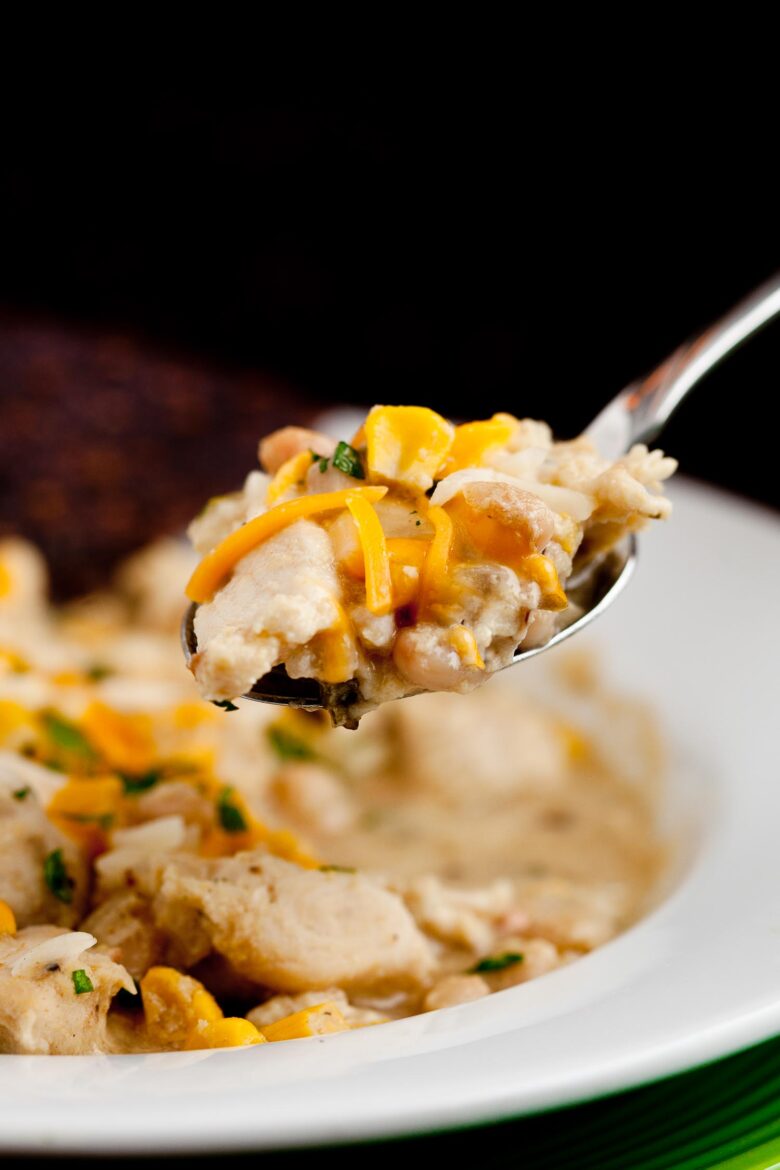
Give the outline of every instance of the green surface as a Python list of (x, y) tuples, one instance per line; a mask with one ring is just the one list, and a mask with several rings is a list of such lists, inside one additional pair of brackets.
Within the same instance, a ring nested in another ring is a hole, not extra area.
[[(542, 1115), (466, 1130), (389, 1143), (340, 1148), (337, 1161), (341, 1170), (403, 1164), (441, 1166), (443, 1158), (456, 1164), (554, 1170), (576, 1166), (576, 1170), (765, 1170), (780, 1166), (780, 1037), (706, 1067), (606, 1099)], [(314, 1153), (294, 1152), (262, 1158), (264, 1167), (270, 1162), (289, 1165), (314, 1161)]]

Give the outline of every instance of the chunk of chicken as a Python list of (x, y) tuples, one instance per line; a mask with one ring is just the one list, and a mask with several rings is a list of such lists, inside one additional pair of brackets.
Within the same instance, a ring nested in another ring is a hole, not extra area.
[(357, 815), (355, 806), (343, 782), (330, 770), (315, 762), (288, 762), (280, 768), (272, 783), (272, 793), (285, 820), (306, 832), (312, 831), (327, 834), (337, 833), (346, 829), (353, 823)]
[[(91, 935), (81, 932), (71, 932), (52, 926), (33, 926), (19, 931), (15, 936), (0, 935), (0, 1053), (72, 1055), (107, 1052), (111, 1047), (106, 1028), (106, 1018), (113, 996), (122, 988), (132, 993), (136, 990), (128, 972), (107, 955), (91, 950), (96, 940)], [(82, 972), (76, 981), (73, 972)]]
[(512, 484), (501, 482), (483, 482), (467, 482), (462, 489), (463, 498), (473, 510), (522, 534), (530, 550), (540, 550), (551, 540), (555, 530), (555, 516), (551, 509), (536, 495)]
[(456, 1006), (483, 998), (490, 993), (490, 989), (486, 981), (480, 976), (476, 974), (453, 974), (446, 976), (433, 986), (424, 999), (424, 1010), (431, 1011)]
[[(83, 913), (87, 890), (87, 863), (81, 851), (60, 832), (46, 816), (36, 795), (29, 786), (11, 787), (0, 775), (0, 898), (11, 907), (20, 926), (52, 922), (63, 927), (73, 925)], [(69, 885), (59, 888), (59, 898), (47, 884), (45, 873), (46, 859), (60, 849)]]
[(335, 1003), (351, 1028), (363, 1027), (387, 1021), (388, 1017), (373, 1009), (361, 1007), (351, 1004), (343, 989), (332, 987), (314, 991), (305, 992), (295, 995), (281, 995), (275, 996), (256, 1007), (247, 1014), (247, 1018), (259, 1028), (269, 1025), (297, 1012), (324, 1002)]
[(211, 601), (200, 606), (194, 621), (199, 650), (193, 659), (192, 668), (203, 696), (213, 700), (231, 699), (246, 692), (258, 678), (267, 673), (284, 654), (309, 642), (318, 632), (334, 627), (339, 618), (338, 596), (340, 592), (330, 540), (323, 528), (303, 519), (277, 534), (241, 560), (230, 579)]
[(518, 701), (516, 695), (495, 685), (488, 693), (477, 693), (464, 703), (454, 703), (445, 695), (425, 695), (397, 706), (389, 715), (397, 730), (404, 773), (414, 778), (415, 786), (451, 804), (479, 801), (489, 797), (501, 798), (525, 791), (551, 791), (560, 786), (567, 770), (566, 746), (553, 718)]
[(99, 944), (112, 949), (133, 977), (140, 979), (150, 967), (161, 962), (165, 953), (165, 936), (155, 925), (150, 902), (141, 895), (131, 891), (112, 895), (83, 921), (82, 928), (95, 936)]
[(316, 431), (296, 426), (286, 426), (272, 433), (261, 440), (258, 449), (258, 457), (261, 465), (267, 472), (274, 474), (286, 461), (303, 451), (312, 451), (321, 456), (330, 458), (335, 450), (336, 441), (328, 436)]
[(216, 951), (224, 955), (238, 972), (272, 989), (294, 992), (339, 985), (347, 990), (390, 990), (418, 986), (428, 977), (432, 964), (431, 950), (400, 898), (358, 874), (306, 870), (257, 849), (225, 860), (177, 859), (166, 867), (155, 908), (158, 925), (175, 935), (191, 931), (194, 921)]

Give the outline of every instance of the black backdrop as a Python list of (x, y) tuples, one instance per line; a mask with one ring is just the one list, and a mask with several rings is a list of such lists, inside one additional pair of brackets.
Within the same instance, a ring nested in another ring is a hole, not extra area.
[[(463, 75), (460, 84), (430, 96), (358, 88), (337, 99), (298, 90), (260, 99), (251, 82), (212, 87), (209, 94), (173, 87), (140, 97), (139, 90), (63, 86), (6, 110), (3, 154), (3, 248), (0, 293), (5, 322), (43, 320), (130, 334), (141, 343), (234, 372), (260, 371), (281, 387), (279, 407), (301, 395), (320, 401), (424, 401), (447, 412), (479, 417), (500, 409), (547, 418), (561, 435), (573, 434), (617, 390), (780, 266), (774, 158), (719, 119), (707, 91), (662, 117), (650, 104), (627, 115), (619, 89), (601, 99), (572, 90), (557, 115), (542, 92)], [(778, 505), (775, 439), (761, 417), (774, 405), (780, 365), (779, 327), (767, 331), (720, 370), (682, 410), (663, 440), (688, 472)], [(246, 444), (203, 487), (223, 490), (239, 479), (256, 437), (245, 424)], [(18, 376), (18, 361), (0, 379), (0, 396)], [(219, 408), (227, 419), (237, 408), (228, 389)], [(214, 423), (213, 464), (219, 466), (219, 428)], [(6, 480), (18, 478), (4, 454)], [(67, 420), (57, 426), (68, 444)]]

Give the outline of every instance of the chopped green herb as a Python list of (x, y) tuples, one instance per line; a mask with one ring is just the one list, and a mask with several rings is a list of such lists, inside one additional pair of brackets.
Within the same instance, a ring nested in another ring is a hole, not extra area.
[(80, 969), (72, 971), (72, 977), (75, 993), (78, 995), (94, 991), (94, 987), (90, 978), (84, 969)]
[(356, 868), (352, 867), (344, 866), (333, 864), (318, 866), (320, 872), (333, 872), (349, 874), (353, 874), (357, 872)]
[(90, 666), (85, 672), (87, 678), (91, 681), (98, 682), (110, 676), (114, 673), (111, 668), (101, 664), (97, 663)]
[(135, 795), (147, 791), (156, 785), (162, 777), (162, 772), (158, 769), (151, 769), (143, 774), (135, 775), (120, 772), (119, 775), (122, 781), (125, 795)]
[(267, 735), (271, 747), (282, 760), (312, 760), (317, 758), (317, 754), (304, 740), (281, 728), (272, 726), (268, 728)]
[(24, 800), (30, 793), (32, 791), (30, 785), (14, 790), (12, 793), (13, 798), (18, 801)]
[(217, 812), (220, 825), (228, 833), (244, 832), (249, 828), (242, 811), (232, 800), (233, 788), (227, 787), (220, 792), (217, 801)]
[(517, 964), (523, 961), (524, 957), (522, 953), (516, 952), (506, 952), (501, 954), (485, 957), (469, 969), (469, 973), (474, 974), (496, 972)]
[(47, 855), (44, 861), (44, 878), (49, 889), (56, 898), (66, 904), (71, 904), (73, 899), (73, 890), (75, 883), (68, 873), (64, 860), (62, 849), (58, 848)]
[(328, 457), (321, 456), (313, 450), (310, 451), (312, 458), (312, 463), (317, 463), (319, 467), (319, 471), (324, 474), (328, 468), (329, 461)]
[(421, 526), (421, 522), (419, 519), (415, 521), (415, 525), (417, 526)]
[(233, 703), (229, 700), (224, 700), (220, 701), (212, 701), (213, 705), (223, 709), (228, 712), (231, 712), (239, 710), (238, 706)]
[(337, 446), (332, 459), (332, 465), (351, 477), (364, 480), (365, 474), (360, 457), (357, 451), (344, 441), (340, 441)]
[(54, 711), (47, 711), (42, 714), (42, 719), (47, 735), (55, 746), (66, 752), (78, 755), (90, 760), (94, 759), (96, 754), (92, 746), (77, 726)]

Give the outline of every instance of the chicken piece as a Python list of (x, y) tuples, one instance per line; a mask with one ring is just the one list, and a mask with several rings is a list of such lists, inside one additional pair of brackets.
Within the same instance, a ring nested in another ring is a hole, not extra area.
[(350, 1028), (357, 1028), (387, 1022), (388, 1017), (373, 1009), (360, 1007), (350, 1003), (344, 991), (339, 988), (331, 987), (302, 993), (295, 995), (277, 995), (266, 1001), (247, 1013), (247, 1018), (260, 1029), (305, 1009), (326, 1002), (335, 1003)]
[[(76, 923), (83, 912), (86, 899), (88, 878), (86, 861), (79, 848), (65, 837), (46, 816), (34, 791), (28, 786), (12, 787), (0, 776), (0, 899), (10, 904), (20, 927), (43, 923), (71, 926)], [(46, 879), (46, 859), (58, 854), (64, 869), (61, 881), (53, 881), (49, 862), (50, 882)]]
[(117, 953), (118, 958), (133, 977), (140, 979), (150, 967), (161, 962), (165, 952), (165, 937), (155, 926), (150, 902), (135, 892), (113, 894), (82, 922), (82, 929), (94, 935), (99, 943)]
[(488, 519), (492, 519), (522, 535), (529, 549), (540, 550), (551, 540), (555, 530), (555, 516), (551, 509), (535, 494), (509, 483), (476, 481), (465, 483), (462, 489), (463, 498), (471, 509)]
[(337, 833), (348, 828), (356, 819), (356, 808), (343, 782), (330, 770), (317, 763), (307, 762), (287, 762), (274, 777), (271, 790), (285, 821), (304, 831), (328, 834)]
[(231, 578), (211, 601), (200, 606), (194, 621), (199, 650), (191, 665), (203, 697), (213, 700), (231, 699), (246, 692), (257, 679), (269, 671), (290, 649), (307, 644), (318, 632), (334, 627), (339, 619), (339, 587), (331, 544), (326, 532), (317, 525), (304, 519), (292, 524), (241, 559)]
[(187, 530), (187, 534), (195, 550), (200, 556), (204, 556), (219, 543), (242, 524), (265, 511), (267, 507), (267, 495), (270, 477), (259, 471), (251, 471), (246, 479), (242, 490), (211, 498), (204, 508), (191, 522)]
[(111, 1048), (106, 1029), (106, 1018), (113, 997), (121, 988), (134, 993), (134, 984), (127, 971), (105, 954), (91, 950), (97, 940), (84, 932), (71, 932), (52, 926), (31, 926), (13, 935), (0, 935), (0, 1053), (72, 1055), (108, 1052)]
[(571, 881), (564, 878), (541, 878), (522, 882), (518, 902), (528, 919), (527, 934), (542, 937), (562, 948), (572, 948), (582, 951), (589, 951), (607, 942), (628, 925), (631, 919), (632, 906), (629, 888), (622, 882), (585, 883)]
[(426, 1011), (431, 1011), (475, 1001), (490, 994), (490, 989), (487, 983), (479, 974), (452, 974), (446, 976), (434, 985), (425, 997), (423, 1006)]
[(138, 821), (142, 822), (175, 816), (181, 817), (186, 824), (197, 825), (204, 829), (208, 828), (214, 823), (214, 802), (206, 797), (193, 784), (183, 780), (171, 780), (160, 784), (138, 797), (135, 803), (135, 814)]
[(498, 925), (513, 907), (514, 894), (511, 882), (499, 879), (482, 888), (471, 889), (447, 885), (435, 876), (427, 875), (412, 879), (403, 890), (404, 898), (419, 926), (427, 933), (449, 944), (470, 949), (476, 952), (485, 951), (492, 945)]
[(494, 685), (488, 693), (474, 694), (468, 702), (454, 703), (447, 695), (425, 695), (397, 706), (389, 716), (395, 724), (401, 755), (401, 773), (413, 777), (414, 786), (452, 804), (461, 804), (470, 800), (479, 802), (489, 797), (500, 798), (525, 791), (553, 791), (566, 781), (567, 771), (566, 745), (554, 718), (519, 702), (516, 695)]
[(319, 432), (296, 426), (286, 426), (272, 433), (261, 440), (258, 449), (259, 462), (266, 471), (273, 474), (288, 460), (303, 451), (311, 451), (322, 457), (330, 458), (337, 447), (335, 440)]
[(157, 924), (175, 936), (190, 935), (194, 926), (208, 936), (210, 946), (225, 956), (238, 972), (276, 991), (295, 992), (338, 985), (348, 990), (391, 990), (417, 986), (428, 977), (433, 962), (429, 947), (400, 898), (358, 874), (306, 870), (258, 849), (216, 862), (182, 857), (167, 865), (155, 906)]
[(397, 635), (393, 650), (393, 661), (400, 674), (414, 687), (422, 690), (466, 692), (480, 685), (486, 678), (484, 670), (464, 663), (456, 648), (452, 630), (429, 623), (421, 623), (415, 626), (403, 629)]
[(518, 936), (509, 936), (497, 941), (494, 948), (496, 954), (523, 955), (521, 960), (487, 973), (484, 978), (491, 991), (498, 991), (530, 981), (548, 973), (562, 965), (563, 960), (556, 946), (547, 939)]

